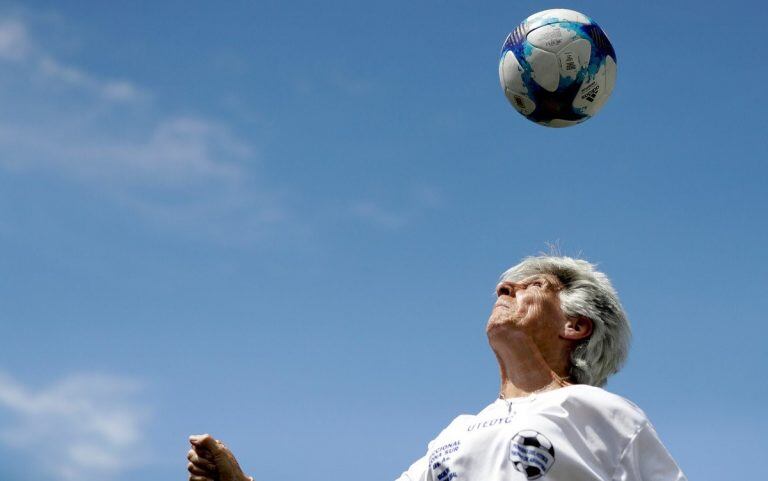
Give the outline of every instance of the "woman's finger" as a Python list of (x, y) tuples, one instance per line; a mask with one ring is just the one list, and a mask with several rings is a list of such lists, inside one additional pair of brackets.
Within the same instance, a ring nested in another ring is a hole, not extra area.
[(188, 453), (187, 458), (190, 462), (201, 468), (212, 472), (216, 470), (216, 465), (213, 463), (205, 459), (200, 457), (194, 449), (190, 449)]
[(215, 472), (201, 467), (191, 462), (187, 464), (187, 469), (191, 474), (201, 476), (207, 476), (212, 477), (215, 473)]
[(215, 481), (215, 479), (210, 477), (193, 475), (190, 475), (189, 480), (190, 481)]

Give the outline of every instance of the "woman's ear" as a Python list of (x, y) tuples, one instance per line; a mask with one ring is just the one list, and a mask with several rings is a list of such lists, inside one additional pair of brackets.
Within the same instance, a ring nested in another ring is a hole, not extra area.
[(565, 323), (561, 337), (571, 340), (579, 340), (588, 338), (592, 334), (593, 328), (593, 322), (588, 318), (584, 316), (575, 316), (567, 319), (567, 322)]

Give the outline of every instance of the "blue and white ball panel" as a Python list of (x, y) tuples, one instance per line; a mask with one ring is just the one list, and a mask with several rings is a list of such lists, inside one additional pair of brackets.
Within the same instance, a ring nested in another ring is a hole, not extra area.
[(591, 44), (586, 39), (577, 39), (568, 44), (559, 51), (557, 53), (559, 61), (560, 72), (560, 76), (569, 81), (575, 81), (580, 71), (588, 66), (591, 58)]
[(510, 51), (506, 51), (502, 57), (499, 64), (499, 75), (502, 89), (511, 90), (518, 93), (526, 94), (528, 90), (523, 81), (523, 76), (524, 70), (515, 56), (514, 52)]
[[(616, 64), (612, 58), (609, 55), (601, 66), (596, 77), (602, 78), (602, 87), (603, 91), (596, 96), (592, 104), (585, 107), (584, 112), (591, 116), (597, 113), (603, 106), (611, 94), (615, 84), (616, 74)], [(574, 102), (574, 107), (576, 107), (576, 101), (581, 97), (577, 96)]]
[(609, 97), (615, 83), (616, 69), (616, 65), (611, 57), (606, 57), (606, 60), (601, 65), (594, 77), (585, 80), (575, 98), (573, 104), (574, 110), (584, 115), (591, 116), (598, 112)]
[(527, 54), (526, 59), (532, 70), (531, 75), (532, 79), (540, 86), (549, 92), (553, 92), (557, 90), (560, 79), (560, 68), (557, 56), (553, 53), (534, 47), (530, 47), (530, 53), (526, 52)]
[(565, 21), (587, 24), (591, 24), (592, 20), (585, 15), (579, 12), (567, 9), (549, 9), (534, 14), (528, 17), (523, 23), (530, 30), (547, 24)]
[(578, 33), (570, 29), (568, 29), (556, 24), (546, 28), (538, 28), (528, 33), (527, 38), (528, 43), (538, 48), (552, 53), (556, 53), (566, 45), (578, 38)]
[(526, 95), (516, 93), (505, 89), (505, 94), (507, 98), (518, 111), (522, 114), (526, 116), (530, 115), (535, 109), (536, 105), (531, 98)]
[(603, 66), (593, 78), (585, 80), (575, 97), (573, 103), (573, 108), (577, 113), (588, 116), (597, 111), (596, 106), (598, 98), (602, 97), (605, 89), (605, 72)]
[(502, 58), (499, 64), (499, 70), (500, 82), (506, 96), (510, 103), (522, 114), (527, 116), (535, 110), (536, 106), (532, 99), (528, 95), (528, 89), (523, 80), (524, 69), (520, 64), (513, 51), (507, 51)]

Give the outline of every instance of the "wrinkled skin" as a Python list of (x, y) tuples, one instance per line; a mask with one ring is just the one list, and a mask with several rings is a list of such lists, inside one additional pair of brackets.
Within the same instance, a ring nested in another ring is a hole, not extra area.
[(254, 481), (251, 477), (245, 475), (231, 451), (220, 441), (207, 434), (190, 436), (189, 440), (192, 446), (188, 453), (187, 458), (189, 462), (187, 468), (189, 472), (189, 481)]
[(568, 374), (570, 363), (570, 353), (575, 343), (591, 334), (592, 322), (585, 318), (569, 318), (562, 310), (558, 293), (564, 288), (556, 277), (548, 274), (539, 274), (517, 281), (502, 281), (496, 288), (497, 298), (486, 326), (488, 340), (499, 362), (501, 379), (501, 395), (505, 397), (516, 397), (547, 389), (554, 389), (568, 384)]

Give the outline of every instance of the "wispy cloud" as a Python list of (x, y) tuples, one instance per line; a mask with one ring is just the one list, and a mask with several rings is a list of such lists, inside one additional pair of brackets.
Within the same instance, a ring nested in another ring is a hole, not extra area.
[[(147, 94), (132, 83), (126, 80), (106, 78), (101, 78), (56, 59), (43, 48), (37, 46), (30, 36), (28, 26), (18, 18), (0, 18), (0, 60), (23, 64), (29, 69), (56, 82), (97, 95), (106, 100), (118, 102), (133, 102), (145, 98)], [(22, 74), (23, 70), (16, 64), (17, 71)]]
[(413, 191), (405, 200), (407, 201), (405, 207), (393, 207), (387, 206), (381, 202), (370, 199), (361, 200), (352, 204), (349, 210), (350, 214), (366, 222), (385, 229), (398, 229), (414, 221), (429, 210), (439, 207), (443, 201), (441, 194), (435, 188), (423, 187)]
[(0, 70), (0, 101), (5, 105), (0, 111), (0, 167), (18, 172), (53, 172), (101, 191), (106, 199), (168, 225), (184, 224), (197, 235), (202, 233), (198, 226), (206, 226), (210, 232), (231, 232), (237, 227), (239, 238), (245, 240), (260, 236), (267, 227), (286, 218), (286, 209), (279, 206), (275, 195), (259, 181), (254, 168), (259, 154), (254, 146), (234, 133), (228, 124), (206, 116), (160, 112), (148, 90), (130, 81), (98, 75), (56, 57), (22, 18), (0, 18)]
[(100, 79), (86, 72), (75, 67), (63, 64), (49, 56), (43, 56), (37, 60), (37, 67), (40, 72), (55, 81), (67, 84), (72, 87), (84, 89), (102, 97), (106, 100), (120, 102), (131, 102), (140, 100), (146, 97), (145, 93), (132, 83), (126, 80)]
[(0, 21), (0, 59), (17, 61), (26, 57), (30, 50), (30, 46), (25, 25), (17, 19), (5, 19)]
[(0, 430), (0, 442), (13, 449), (23, 452), (41, 471), (38, 476), (59, 481), (74, 481), (107, 480), (142, 465), (140, 447), (143, 437), (143, 429), (148, 417), (147, 409), (135, 400), (141, 386), (135, 381), (107, 375), (80, 374), (67, 377), (49, 386), (34, 390), (17, 381), (8, 375), (0, 372), (0, 409), (11, 413), (12, 424)]
[[(379, 228), (395, 229), (404, 226), (440, 203), (439, 196), (426, 188), (393, 202), (373, 197), (345, 203), (348, 207), (331, 209), (319, 202), (308, 203), (301, 195), (267, 183), (259, 174), (260, 151), (253, 141), (238, 134), (232, 123), (195, 112), (194, 104), (182, 109), (184, 113), (164, 111), (159, 95), (130, 80), (91, 71), (64, 59), (46, 44), (46, 36), (23, 16), (4, 16), (0, 13), (0, 118), (0, 168), (24, 174), (54, 174), (99, 192), (105, 200), (157, 225), (195, 236), (243, 244), (279, 232), (282, 238), (288, 230), (292, 235), (318, 224), (350, 219)], [(361, 95), (373, 88), (371, 83), (339, 70), (326, 75), (325, 83), (350, 95)]]
[(39, 168), (54, 169), (71, 176), (102, 182), (178, 186), (204, 181), (235, 183), (243, 176), (242, 170), (233, 159), (247, 157), (251, 152), (250, 147), (232, 136), (225, 127), (202, 118), (188, 117), (167, 118), (155, 124), (149, 132), (140, 134), (137, 138), (126, 138), (105, 134), (93, 136), (89, 130), (83, 133), (81, 126), (73, 128), (64, 125), (42, 137), (32, 126), (7, 123), (0, 120), (0, 146), (17, 155), (2, 158), (1, 162), (20, 170)]

